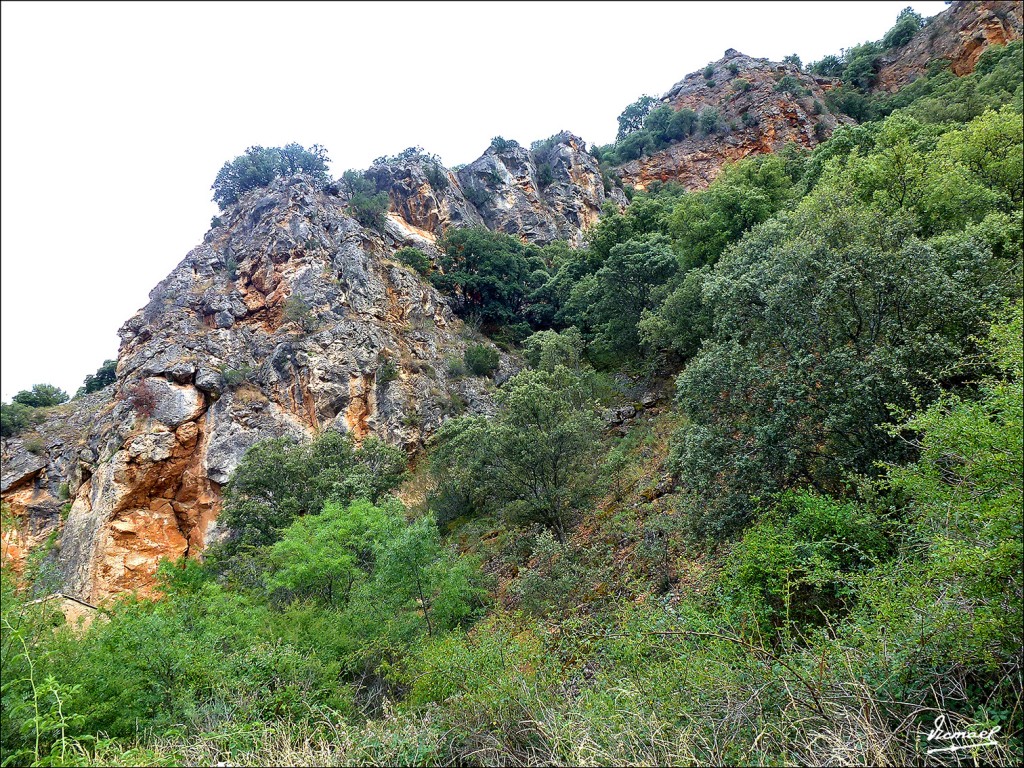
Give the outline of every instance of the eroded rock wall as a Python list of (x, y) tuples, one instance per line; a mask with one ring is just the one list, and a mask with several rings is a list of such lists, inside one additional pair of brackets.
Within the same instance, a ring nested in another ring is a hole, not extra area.
[[(454, 315), (443, 297), (408, 269), (392, 261), (388, 237), (363, 228), (346, 215), (344, 201), (296, 176), (250, 194), (151, 292), (149, 303), (122, 326), (116, 385), (56, 409), (36, 433), (4, 443), (3, 496), (21, 524), (10, 530), (5, 555), (16, 560), (55, 531), (61, 532), (53, 556), (60, 590), (91, 602), (125, 591), (147, 594), (160, 559), (197, 555), (214, 534), (222, 487), (248, 447), (267, 437), (290, 435), (302, 439), (324, 429), (342, 429), (360, 440), (371, 434), (412, 452), (449, 416), (463, 409), (484, 414), (492, 410), (489, 379), (450, 377), (446, 361), (461, 357), (472, 335)], [(498, 379), (512, 371), (512, 362), (503, 354)]]
[(947, 60), (954, 74), (961, 76), (971, 73), (983, 51), (992, 45), (1003, 45), (1021, 38), (1024, 27), (1024, 7), (1019, 0), (987, 0), (968, 2), (957, 0), (945, 11), (931, 18), (925, 26), (915, 34), (907, 44), (886, 53), (882, 57), (874, 90), (893, 92), (924, 74), (930, 62), (937, 59)]
[(624, 183), (644, 190), (652, 181), (676, 182), (691, 190), (706, 188), (717, 176), (725, 164), (755, 154), (775, 152), (791, 142), (803, 147), (813, 147), (828, 137), (838, 124), (854, 122), (848, 118), (830, 114), (824, 104), (824, 92), (836, 85), (836, 81), (804, 74), (796, 66), (751, 57), (729, 48), (723, 58), (709, 65), (713, 70), (709, 79), (703, 71), (691, 73), (677, 83), (660, 100), (675, 110), (689, 109), (700, 115), (711, 109), (718, 113), (718, 128), (713, 132), (700, 131), (656, 153), (625, 163), (616, 169)]

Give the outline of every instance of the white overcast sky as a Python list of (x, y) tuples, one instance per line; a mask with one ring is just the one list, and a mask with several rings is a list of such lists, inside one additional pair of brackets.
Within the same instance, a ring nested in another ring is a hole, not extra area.
[[(220, 166), (254, 144), (318, 143), (328, 148), (334, 176), (415, 144), (439, 155), (446, 165), (471, 162), (497, 134), (526, 144), (566, 128), (593, 144), (613, 140), (618, 112), (643, 93), (661, 95), (683, 76), (722, 56), (727, 47), (775, 60), (795, 51), (807, 62), (884, 34), (908, 2), (853, 2), (285, 3), (88, 3), (2, 2), (2, 91), (2, 243), (0, 392), (4, 400), (35, 383), (53, 383), (73, 394), (85, 376), (118, 351), (118, 327), (147, 302), (148, 292), (202, 239), (216, 210), (209, 187)], [(944, 2), (911, 2), (917, 11), (928, 17), (946, 8)]]

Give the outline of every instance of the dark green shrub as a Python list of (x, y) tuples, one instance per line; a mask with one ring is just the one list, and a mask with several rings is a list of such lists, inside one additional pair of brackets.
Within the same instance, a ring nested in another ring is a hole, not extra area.
[(379, 228), (383, 226), (389, 203), (388, 193), (382, 191), (378, 192), (376, 183), (364, 174), (350, 169), (343, 173), (341, 181), (342, 185), (349, 193), (349, 208), (352, 216), (363, 226)]
[(284, 323), (295, 323), (303, 332), (307, 332), (313, 329), (316, 323), (310, 305), (301, 296), (293, 295), (286, 299), (283, 306), (282, 319)]
[(424, 172), (432, 188), (437, 191), (442, 192), (448, 189), (450, 185), (450, 181), (448, 175), (443, 167), (439, 162), (430, 161), (424, 165)]
[(735, 62), (730, 62), (727, 66), (728, 71), (735, 77), (739, 72), (739, 65)]
[(702, 110), (699, 114), (699, 123), (701, 132), (707, 135), (710, 135), (721, 131), (723, 126), (718, 109), (709, 107)]
[(330, 162), (325, 148), (315, 144), (308, 150), (295, 142), (284, 147), (265, 148), (260, 146), (248, 147), (244, 154), (225, 164), (218, 173), (212, 187), (214, 194), (213, 198), (222, 210), (237, 202), (240, 196), (251, 189), (268, 186), (275, 178), (301, 173), (311, 175), (317, 183), (326, 183), (328, 179), (326, 162)]
[(496, 152), (501, 153), (511, 149), (515, 149), (520, 147), (519, 143), (514, 140), (508, 140), (500, 136), (496, 136), (492, 140), (490, 145)]
[(713, 64), (708, 64), (703, 71), (703, 75), (706, 80), (709, 80), (713, 78), (715, 70)]
[(797, 96), (806, 96), (810, 92), (800, 83), (799, 79), (791, 75), (787, 74), (779, 80), (774, 89), (777, 92), (787, 92)]
[(631, 134), (642, 129), (646, 118), (657, 102), (655, 98), (648, 95), (643, 95), (638, 100), (627, 106), (617, 118), (619, 127), (616, 137), (617, 143)]
[(254, 369), (247, 364), (243, 364), (237, 368), (231, 367), (224, 368), (221, 373), (226, 385), (230, 388), (234, 388), (238, 386), (249, 379), (252, 374)]
[(396, 363), (390, 359), (385, 359), (377, 370), (376, 381), (379, 386), (385, 387), (391, 382), (399, 379), (399, 369)]
[(497, 350), (490, 346), (482, 344), (467, 345), (464, 355), (464, 360), (468, 369), (476, 376), (490, 376), (497, 370), (499, 363), (499, 356)]
[(751, 83), (747, 80), (742, 78), (738, 78), (732, 82), (732, 88), (738, 92), (744, 92), (748, 91), (751, 87)]
[(12, 437), (18, 434), (30, 426), (40, 422), (44, 417), (43, 413), (34, 408), (16, 402), (0, 404), (0, 436), (7, 437)]
[(910, 41), (916, 33), (924, 24), (924, 18), (909, 6), (899, 13), (896, 24), (887, 32), (882, 41), (882, 48), (887, 49), (901, 47)]
[(106, 360), (96, 372), (95, 374), (86, 375), (83, 385), (76, 394), (76, 397), (80, 395), (98, 391), (108, 386), (116, 381), (116, 360)]
[(428, 274), (432, 267), (432, 263), (428, 255), (418, 248), (414, 247), (406, 247), (400, 249), (395, 252), (394, 257), (396, 260), (415, 270), (419, 274), (424, 275)]
[(551, 184), (554, 178), (552, 169), (549, 163), (544, 162), (538, 165), (537, 169), (538, 171), (537, 177), (539, 186), (543, 189)]

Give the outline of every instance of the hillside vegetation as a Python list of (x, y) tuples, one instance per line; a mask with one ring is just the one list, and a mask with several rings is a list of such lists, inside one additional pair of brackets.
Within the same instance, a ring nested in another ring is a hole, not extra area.
[[(894, 96), (869, 102), (860, 125), (842, 126), (812, 151), (792, 148), (731, 165), (703, 192), (654, 183), (622, 210), (610, 204), (579, 250), (560, 241), (540, 248), (480, 228), (453, 229), (442, 243), (443, 272), (406, 253), (466, 318), (521, 356), (527, 367), (497, 388), (497, 415), (449, 418), (410, 472), (395, 449), (326, 432), (307, 446), (274, 439), (252, 447), (226, 487), (223, 518), (232, 533), (200, 562), (165, 564), (158, 600), (121, 599), (83, 631), (65, 626), (51, 603), (29, 604), (17, 581), (46, 578), (41, 556), (21, 576), (3, 571), (1, 732), (5, 765), (422, 764), (531, 765), (952, 763), (1019, 764), (1024, 757), (1022, 515), (1022, 162), (1021, 43), (988, 49), (974, 73), (959, 79), (936, 70)], [(998, 729), (994, 746), (928, 756), (926, 736), (941, 713), (953, 729)], [(463, 361), (477, 374), (493, 372), (486, 348)], [(856, 88), (856, 55), (841, 73)]]

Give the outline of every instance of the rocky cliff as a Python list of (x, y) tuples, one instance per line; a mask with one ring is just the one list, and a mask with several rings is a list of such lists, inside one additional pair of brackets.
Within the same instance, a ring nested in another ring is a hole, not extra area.
[(1019, 0), (984, 0), (980, 2), (964, 2), (957, 0), (945, 11), (935, 16), (905, 45), (888, 52), (881, 57), (875, 90), (893, 92), (922, 75), (931, 61), (939, 59), (946, 60), (956, 75), (961, 76), (971, 73), (982, 52), (990, 45), (1002, 45), (1020, 38), (1024, 27), (1024, 10)]
[[(198, 553), (210, 535), (219, 507), (220, 489), (249, 445), (271, 436), (306, 436), (323, 429), (339, 428), (361, 439), (370, 434), (412, 450), (452, 412), (487, 412), (491, 407), (488, 379), (449, 376), (446, 360), (461, 357), (471, 333), (454, 317), (444, 299), (407, 268), (391, 261), (387, 238), (349, 219), (344, 200), (296, 176), (245, 196), (151, 294), (149, 304), (123, 325), (115, 386), (61, 407), (33, 434), (5, 442), (2, 495), (23, 522), (21, 535), (8, 531), (11, 557), (61, 528), (56, 560), (61, 590), (94, 601), (116, 592), (148, 588), (158, 559)], [(511, 362), (504, 355), (498, 377), (509, 374)]]
[(585, 228), (596, 220), (607, 198), (624, 205), (626, 201), (620, 187), (605, 189), (598, 163), (587, 150), (583, 139), (564, 131), (527, 149), (512, 141), (496, 141), (479, 159), (453, 173), (427, 154), (410, 149), (394, 158), (382, 158), (365, 171), (380, 190), (387, 192), (390, 202), (388, 232), (396, 241), (422, 246), (434, 243), (447, 227), (483, 225), (542, 245), (560, 238), (580, 246)]
[(677, 111), (687, 108), (698, 114), (717, 113), (717, 128), (712, 131), (701, 131), (663, 150), (619, 166), (616, 171), (624, 183), (643, 189), (653, 181), (674, 181), (689, 189), (706, 188), (726, 163), (739, 160), (749, 155), (777, 151), (790, 142), (810, 148), (827, 138), (838, 124), (853, 121), (846, 117), (831, 115), (824, 105), (824, 92), (838, 83), (833, 79), (813, 77), (801, 72), (797, 66), (750, 57), (729, 48), (723, 58), (708, 65), (705, 70), (692, 73), (673, 86), (659, 101)]

